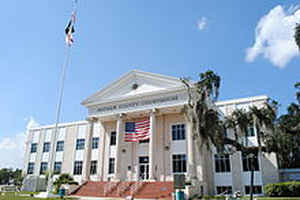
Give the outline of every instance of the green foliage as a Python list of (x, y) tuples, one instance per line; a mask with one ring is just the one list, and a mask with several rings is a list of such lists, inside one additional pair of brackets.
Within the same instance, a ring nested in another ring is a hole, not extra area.
[(55, 181), (53, 184), (55, 187), (55, 192), (58, 193), (59, 188), (60, 190), (61, 185), (66, 184), (74, 184), (78, 185), (79, 184), (75, 181), (74, 180), (72, 176), (68, 174), (61, 174)]
[(297, 24), (295, 30), (295, 34), (294, 35), (295, 41), (299, 49), (300, 49), (300, 24)]
[(285, 182), (281, 183), (269, 184), (264, 187), (264, 191), (267, 196), (274, 197), (299, 197), (300, 195), (300, 182)]
[(14, 169), (2, 168), (4, 169), (0, 169), (0, 185), (2, 185), (13, 184), (17, 186), (21, 186), (22, 184), (23, 178), (22, 174), (22, 170), (20, 169), (12, 170)]

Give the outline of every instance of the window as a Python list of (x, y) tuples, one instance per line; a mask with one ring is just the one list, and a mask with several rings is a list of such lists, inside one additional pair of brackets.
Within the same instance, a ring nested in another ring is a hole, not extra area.
[(37, 143), (32, 143), (31, 146), (31, 151), (30, 152), (32, 153), (36, 153), (37, 151)]
[[(253, 188), (253, 194), (262, 194), (262, 186), (258, 185), (254, 185)], [(246, 186), (245, 187), (245, 194), (250, 194), (250, 186), (248, 185)]]
[(174, 155), (172, 156), (173, 160), (172, 158), (173, 166), (173, 173), (182, 173), (186, 172), (186, 155), (184, 154), (177, 154), (179, 155)]
[(91, 161), (90, 174), (93, 175), (97, 173), (97, 161)]
[(110, 144), (111, 146), (116, 145), (116, 133), (114, 130), (112, 133), (111, 131)]
[(83, 162), (81, 161), (75, 161), (74, 165), (74, 169), (73, 174), (76, 175), (81, 175), (82, 173), (82, 166)]
[(64, 141), (58, 141), (57, 144), (56, 148), (56, 152), (64, 151)]
[(255, 131), (253, 126), (249, 126), (251, 127), (248, 127), (247, 133), (247, 137), (254, 137), (255, 135)]
[(177, 125), (172, 125), (172, 140), (184, 140), (185, 138), (185, 125), (183, 124), (179, 124)]
[(40, 168), (40, 174), (45, 174), (47, 170), (48, 166), (48, 163), (46, 162), (42, 162)]
[(231, 172), (230, 163), (230, 157), (227, 153), (227, 155), (221, 155), (215, 154), (214, 159), (215, 157), (215, 172), (219, 173), (222, 172)]
[(43, 152), (49, 152), (50, 150), (50, 143), (49, 142), (45, 142), (43, 145)]
[(98, 149), (99, 143), (99, 137), (94, 137), (96, 138), (92, 138), (92, 149)]
[(85, 139), (77, 139), (76, 144), (76, 150), (80, 150), (84, 149), (85, 145)]
[(29, 163), (28, 165), (27, 174), (33, 174), (34, 172), (34, 163)]
[(54, 174), (60, 174), (61, 172), (62, 162), (55, 162), (54, 165)]
[(217, 193), (218, 195), (223, 194), (221, 195), (226, 194), (232, 194), (232, 186), (218, 186), (216, 187)]
[(107, 173), (112, 174), (114, 173), (115, 163), (115, 158), (109, 158), (109, 172)]
[(139, 140), (139, 144), (148, 143), (149, 143), (150, 139), (145, 139), (147, 140)]
[(257, 153), (255, 154), (253, 158), (250, 158), (249, 155), (248, 155), (244, 153), (242, 155), (243, 171), (251, 171), (251, 162), (254, 170), (255, 171), (259, 171), (259, 163)]

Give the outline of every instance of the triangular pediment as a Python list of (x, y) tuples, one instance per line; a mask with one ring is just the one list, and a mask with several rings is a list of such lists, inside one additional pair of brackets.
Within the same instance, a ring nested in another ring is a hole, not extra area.
[(183, 87), (182, 82), (178, 78), (157, 74), (135, 70), (134, 70), (122, 76), (117, 80), (103, 89), (97, 92), (82, 102), (83, 105), (88, 106), (91, 104), (108, 102), (122, 100), (139, 96), (155, 94), (177, 88)]

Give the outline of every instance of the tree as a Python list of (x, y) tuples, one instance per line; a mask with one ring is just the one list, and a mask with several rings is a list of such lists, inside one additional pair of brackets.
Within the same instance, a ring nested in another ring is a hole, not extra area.
[(66, 174), (61, 174), (54, 182), (53, 184), (55, 188), (55, 192), (58, 193), (59, 188), (60, 190), (61, 185), (66, 184), (74, 184), (78, 185), (79, 184), (75, 181), (74, 181), (73, 177), (68, 174), (64, 173)]
[(295, 41), (300, 51), (300, 24), (296, 24), (294, 37), (295, 39)]

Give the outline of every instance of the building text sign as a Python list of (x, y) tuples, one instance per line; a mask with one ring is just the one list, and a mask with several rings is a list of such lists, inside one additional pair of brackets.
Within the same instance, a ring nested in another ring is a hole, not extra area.
[(127, 103), (124, 103), (106, 106), (94, 108), (93, 110), (93, 114), (97, 113), (97, 114), (114, 112), (114, 111), (130, 109), (141, 107), (145, 107), (150, 106), (164, 104), (170, 102), (178, 101), (179, 99), (178, 95), (173, 95), (171, 96), (155, 98), (147, 100), (136, 101)]

